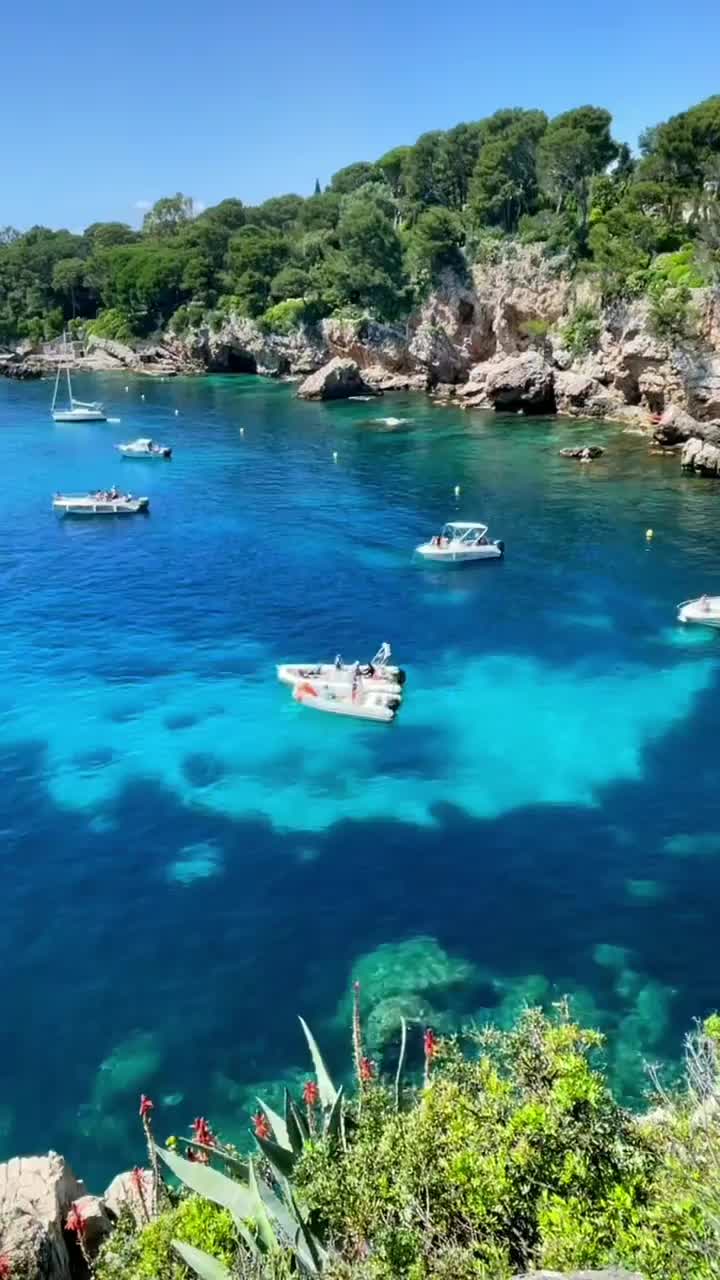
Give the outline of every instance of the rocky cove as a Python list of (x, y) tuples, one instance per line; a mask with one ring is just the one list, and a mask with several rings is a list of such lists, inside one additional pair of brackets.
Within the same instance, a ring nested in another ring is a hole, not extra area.
[[(129, 370), (158, 376), (211, 372), (242, 373), (301, 380), (316, 376), (298, 394), (325, 399), (409, 389), (423, 391), (439, 402), (454, 402), (465, 408), (610, 420), (647, 430), (659, 447), (674, 447), (694, 440), (682, 463), (692, 469), (716, 475), (720, 453), (720, 291), (716, 287), (693, 290), (693, 335), (676, 342), (653, 334), (647, 298), (601, 306), (596, 284), (567, 273), (561, 259), (546, 255), (540, 245), (507, 244), (499, 262), (477, 264), (464, 284), (449, 272), (401, 327), (366, 318), (332, 317), (285, 334), (266, 332), (257, 322), (233, 313), (179, 334), (169, 331), (156, 340), (128, 344), (91, 336), (73, 346), (73, 365), (87, 371)], [(21, 348), (0, 358), (0, 372), (17, 377), (39, 376), (56, 366), (57, 353), (44, 348)], [(596, 312), (598, 329), (580, 350), (566, 339), (579, 308)]]

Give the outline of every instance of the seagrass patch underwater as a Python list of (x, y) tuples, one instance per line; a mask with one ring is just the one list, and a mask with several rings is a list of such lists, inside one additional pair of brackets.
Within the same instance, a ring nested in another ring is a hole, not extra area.
[[(720, 638), (687, 638), (673, 623), (676, 602), (712, 587), (720, 550), (716, 485), (682, 477), (673, 462), (648, 458), (645, 443), (612, 427), (463, 414), (411, 396), (387, 396), (383, 404), (299, 404), (288, 386), (241, 377), (167, 383), (90, 379), (77, 394), (104, 397), (120, 423), (62, 427), (49, 421), (47, 384), (0, 385), (0, 464), (5, 478), (0, 566), (4, 621), (0, 691), (0, 822), (4, 867), (0, 932), (7, 1037), (0, 1065), (0, 1146), (3, 1152), (63, 1150), (91, 1184), (136, 1161), (136, 1093), (151, 1092), (168, 1133), (206, 1113), (226, 1136), (243, 1136), (256, 1093), (298, 1076), (306, 1062), (295, 1015), (302, 1011), (338, 1067), (346, 1064), (348, 984), (359, 977), (373, 1054), (390, 1062), (400, 1015), (446, 1029), (468, 1020), (510, 1020), (522, 1002), (574, 997), (576, 1015), (608, 1032), (612, 1078), (629, 1100), (642, 1096), (642, 1058), (674, 1059), (689, 1021), (717, 1004), (714, 967), (720, 840), (716, 795)], [(338, 721), (296, 707), (273, 673), (277, 661), (369, 655), (386, 638), (409, 673), (405, 702), (393, 726)], [(412, 548), (451, 516), (486, 520), (508, 548), (504, 562), (448, 572), (413, 562)], [(121, 482), (151, 497), (151, 515), (123, 522), (58, 522), (49, 511), (51, 493)], [(174, 445), (171, 464), (120, 461), (112, 445), (142, 434)], [(568, 439), (601, 439), (606, 455), (584, 469), (557, 457)]]

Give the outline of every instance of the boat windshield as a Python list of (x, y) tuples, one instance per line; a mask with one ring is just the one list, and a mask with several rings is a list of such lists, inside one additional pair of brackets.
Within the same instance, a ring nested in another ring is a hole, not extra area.
[(487, 526), (480, 524), (459, 524), (448, 523), (443, 528), (441, 537), (451, 542), (457, 542), (471, 545), (482, 540), (487, 532)]

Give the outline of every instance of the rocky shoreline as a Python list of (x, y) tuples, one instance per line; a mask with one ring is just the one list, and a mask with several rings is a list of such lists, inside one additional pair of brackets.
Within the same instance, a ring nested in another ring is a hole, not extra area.
[[(662, 449), (698, 440), (684, 455), (683, 466), (707, 474), (718, 474), (720, 435), (720, 290), (695, 289), (693, 336), (676, 343), (653, 334), (647, 299), (601, 307), (592, 283), (571, 277), (560, 260), (547, 257), (539, 246), (514, 244), (496, 263), (476, 265), (465, 284), (449, 275), (402, 327), (367, 319), (328, 318), (313, 328), (278, 334), (264, 332), (256, 322), (235, 314), (180, 334), (167, 333), (160, 341), (129, 344), (91, 336), (73, 348), (73, 367), (86, 371), (127, 371), (165, 377), (211, 372), (254, 373), (273, 378), (318, 379), (318, 398), (409, 390), (424, 391), (438, 402), (499, 411), (611, 420), (645, 429)], [(17, 378), (37, 377), (55, 371), (60, 353), (56, 348), (21, 349), (0, 356), (0, 373)], [(581, 350), (567, 340), (572, 321), (579, 308), (592, 309), (597, 318), (596, 331)]]

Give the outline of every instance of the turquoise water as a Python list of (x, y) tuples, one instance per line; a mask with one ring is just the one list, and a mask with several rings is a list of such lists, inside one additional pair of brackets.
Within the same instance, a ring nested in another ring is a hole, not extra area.
[[(180, 1132), (200, 1112), (227, 1136), (242, 1137), (256, 1095), (307, 1070), (295, 1014), (305, 1014), (339, 1072), (348, 1061), (347, 996), (352, 974), (360, 974), (372, 1053), (389, 1066), (400, 1013), (443, 1028), (490, 1016), (506, 1022), (524, 1001), (572, 995), (577, 1012), (609, 1032), (609, 1069), (629, 1099), (643, 1090), (642, 1060), (676, 1059), (689, 1021), (719, 1003), (715, 956), (720, 867), (717, 711), (720, 635), (683, 632), (673, 621), (677, 601), (718, 587), (718, 487), (679, 474), (677, 459), (648, 457), (646, 441), (615, 428), (467, 414), (408, 394), (372, 404), (300, 405), (289, 387), (248, 377), (162, 382), (80, 379), (76, 394), (104, 398), (121, 423), (57, 427), (48, 419), (49, 385), (0, 383), (2, 678), (0, 685), (0, 824), (4, 869), (0, 937), (6, 1025), (0, 1068), (0, 1153), (60, 1148), (92, 1183), (143, 1157), (135, 1113), (140, 1089), (155, 1098), (158, 1133)], [(409, 673), (406, 700), (394, 726), (366, 724), (315, 715), (295, 705), (273, 676), (276, 661), (368, 655), (386, 638)], [(507, 546), (506, 561), (450, 571), (413, 562), (411, 548), (450, 517), (487, 519)], [(151, 496), (150, 516), (113, 522), (58, 521), (49, 510), (53, 490), (103, 487), (115, 482)], [(111, 445), (146, 434), (175, 447), (172, 463), (121, 461)], [(558, 457), (558, 448), (580, 439), (607, 443), (606, 457), (586, 468)]]

